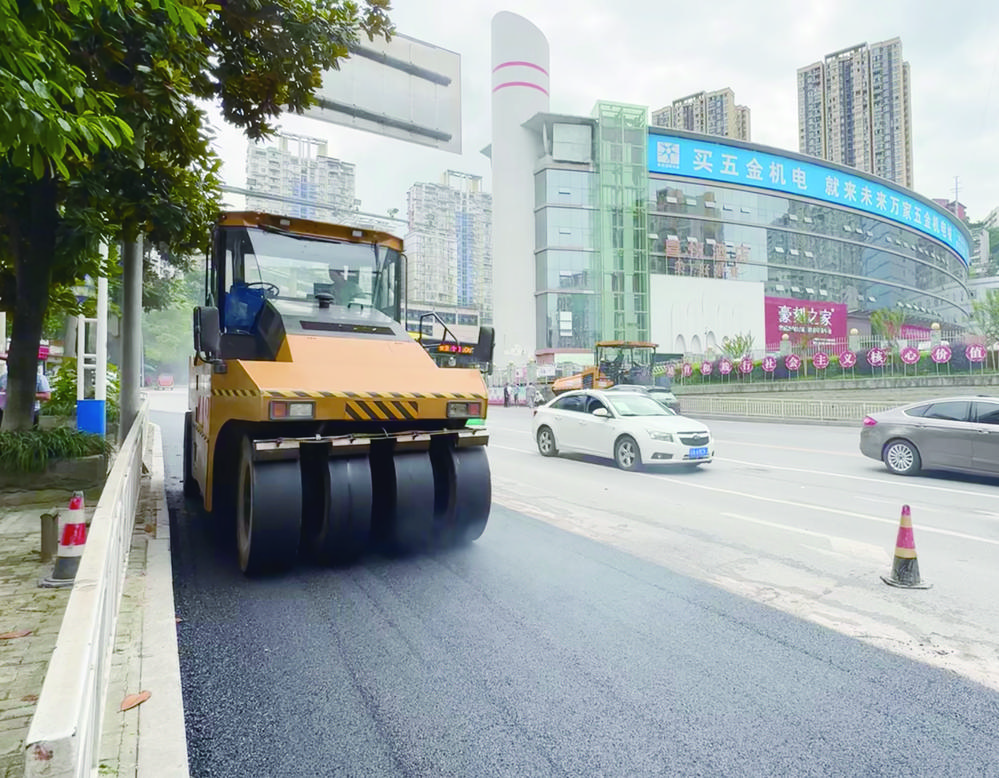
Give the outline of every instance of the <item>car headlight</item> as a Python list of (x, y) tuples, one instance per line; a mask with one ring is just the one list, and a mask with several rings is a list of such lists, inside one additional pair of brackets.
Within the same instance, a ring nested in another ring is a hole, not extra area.
[(650, 437), (654, 440), (666, 442), (674, 442), (674, 434), (655, 430), (646, 430)]

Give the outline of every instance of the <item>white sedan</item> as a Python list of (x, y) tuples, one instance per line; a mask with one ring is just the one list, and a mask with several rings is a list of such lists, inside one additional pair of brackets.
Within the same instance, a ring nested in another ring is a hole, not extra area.
[(714, 455), (714, 442), (708, 428), (700, 422), (675, 414), (647, 394), (622, 391), (578, 390), (564, 393), (534, 411), (532, 427), (540, 454), (550, 457), (568, 451), (612, 458), (622, 470), (639, 470), (643, 464), (693, 466), (710, 462)]

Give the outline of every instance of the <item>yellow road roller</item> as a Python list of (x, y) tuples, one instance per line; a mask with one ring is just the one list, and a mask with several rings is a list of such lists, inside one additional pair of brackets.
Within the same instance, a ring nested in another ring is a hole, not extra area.
[[(374, 546), (407, 552), (474, 541), (484, 532), (491, 506), (491, 478), (486, 452), (488, 432), (481, 424), (487, 413), (488, 395), (480, 369), (442, 369), (406, 331), (404, 311), (405, 258), (402, 240), (387, 233), (256, 212), (224, 212), (215, 224), (206, 258), (205, 305), (194, 309), (194, 345), (184, 437), (184, 495), (202, 499), (206, 512), (223, 517), (234, 516), (239, 566), (248, 575), (289, 568), (302, 554), (324, 563), (349, 563)], [(493, 329), (481, 326), (475, 350), (478, 364), (492, 365)]]

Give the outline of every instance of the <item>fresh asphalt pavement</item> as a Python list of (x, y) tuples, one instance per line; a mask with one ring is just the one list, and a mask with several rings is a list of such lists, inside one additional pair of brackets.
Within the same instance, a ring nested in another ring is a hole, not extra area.
[[(468, 549), (404, 559), (371, 556), (344, 570), (302, 565), (282, 576), (250, 581), (236, 567), (231, 533), (181, 497), (180, 478), (181, 415), (164, 398), (153, 418), (163, 429), (173, 533), (179, 643), (192, 776), (773, 775), (997, 775), (999, 694), (953, 673), (883, 650), (624, 550), (496, 503), (485, 535)], [(505, 470), (502, 448), (491, 454), (498, 495), (512, 505), (516, 469)], [(587, 462), (556, 460), (556, 467), (579, 467), (577, 489), (615, 470)], [(618, 525), (636, 520), (623, 514)]]
[[(694, 470), (661, 468), (642, 473), (621, 473), (609, 462), (577, 457), (541, 459), (531, 435), (529, 410), (499, 411), (489, 415), (495, 501), (561, 527), (877, 645), (952, 670), (999, 690), (999, 602), (993, 593), (999, 590), (999, 513), (996, 508), (999, 480), (928, 473), (910, 479), (889, 475), (882, 464), (859, 453), (859, 424), (854, 428), (708, 420), (716, 439), (716, 461)], [(884, 585), (882, 578), (891, 572), (901, 508), (910, 505), (922, 578), (933, 590), (901, 590)]]

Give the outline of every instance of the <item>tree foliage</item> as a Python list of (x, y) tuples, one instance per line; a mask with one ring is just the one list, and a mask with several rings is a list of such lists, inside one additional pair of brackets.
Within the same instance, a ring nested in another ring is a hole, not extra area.
[(722, 352), (731, 359), (735, 360), (740, 359), (744, 356), (752, 353), (754, 342), (754, 337), (751, 332), (741, 333), (734, 336), (722, 338)]
[(147, 311), (143, 318), (143, 338), (146, 362), (152, 365), (159, 371), (180, 374), (184, 372), (189, 355), (193, 352), (193, 345), (191, 327), (192, 311), (195, 306), (204, 303), (204, 280), (201, 272), (193, 270), (183, 275), (167, 279), (160, 279), (159, 283), (166, 297), (164, 304), (159, 309)]
[(985, 337), (987, 348), (995, 361), (999, 356), (993, 349), (999, 342), (999, 290), (993, 289), (988, 289), (981, 298), (972, 301), (972, 319), (976, 329)]
[(906, 319), (905, 312), (899, 308), (882, 308), (871, 313), (870, 319), (872, 334), (885, 340), (893, 342), (898, 340), (901, 336)]
[(88, 84), (88, 75), (76, 60), (71, 49), (74, 28), (116, 4), (102, 0), (76, 0), (61, 7), (45, 2), (36, 3), (0, 0), (0, 69), (0, 153), (7, 164), (31, 172), (39, 179), (52, 167), (64, 178), (72, 177), (66, 162), (84, 162), (101, 147), (116, 147), (132, 139), (132, 129), (114, 111), (114, 95)]
[(9, 391), (4, 429), (30, 425), (36, 352), (51, 298), (70, 308), (75, 304), (68, 290), (87, 275), (113, 274), (98, 252), (99, 242), (139, 237), (179, 259), (203, 247), (220, 199), (220, 166), (200, 101), (217, 100), (225, 117), (255, 139), (273, 132), (273, 122), (285, 108), (299, 112), (309, 105), (324, 70), (335, 68), (361, 34), (389, 35), (388, 0), (365, 0), (363, 6), (349, 0), (225, 0), (214, 5), (202, 0), (76, 0), (55, 4), (0, 0), (0, 179), (0, 309), (12, 312)]

